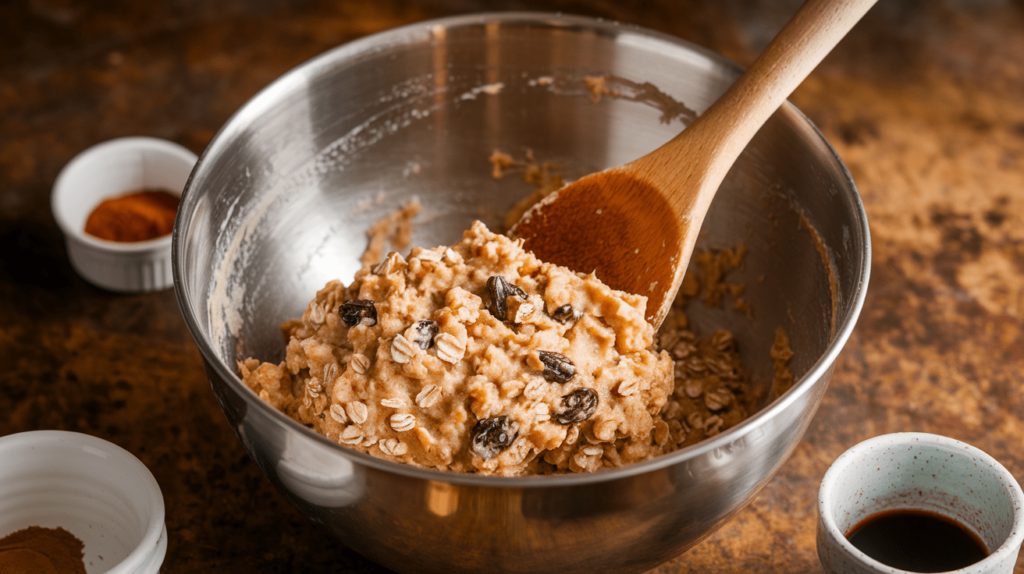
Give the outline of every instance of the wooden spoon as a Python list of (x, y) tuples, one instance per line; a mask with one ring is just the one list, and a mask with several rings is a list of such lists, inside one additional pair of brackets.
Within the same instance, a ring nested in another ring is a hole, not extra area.
[(753, 64), (704, 114), (666, 144), (630, 163), (589, 175), (565, 186), (526, 212), (510, 232), (540, 259), (584, 273), (595, 271), (599, 279), (616, 289), (648, 297), (646, 320), (657, 329), (661, 325), (680, 285), (708, 207), (727, 172), (759, 128), (877, 0), (808, 0)]

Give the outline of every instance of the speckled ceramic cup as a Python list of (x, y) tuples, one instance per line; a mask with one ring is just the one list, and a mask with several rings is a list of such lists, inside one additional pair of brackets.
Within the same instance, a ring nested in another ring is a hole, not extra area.
[(975, 447), (947, 437), (922, 433), (896, 433), (877, 437), (858, 444), (841, 455), (826, 472), (819, 491), (817, 549), (820, 562), (826, 572), (836, 574), (896, 574), (906, 572), (878, 561), (858, 549), (846, 538), (846, 534), (861, 521), (880, 512), (896, 510), (920, 510), (939, 514), (952, 519), (971, 530), (985, 545), (989, 552), (988, 557), (967, 567), (954, 571), (960, 574), (979, 574), (1012, 573), (1024, 535), (1024, 494), (1016, 480), (998, 461)]

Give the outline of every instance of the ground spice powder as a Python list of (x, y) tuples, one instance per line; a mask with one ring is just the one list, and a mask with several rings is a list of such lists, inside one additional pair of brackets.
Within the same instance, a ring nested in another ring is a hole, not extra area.
[(0, 572), (26, 574), (86, 574), (83, 556), (84, 545), (77, 537), (62, 528), (48, 528), (31, 526), (0, 538)]
[(121, 242), (134, 242), (153, 239), (171, 233), (179, 201), (178, 197), (166, 191), (151, 189), (144, 189), (118, 197), (104, 200), (93, 210), (86, 221), (85, 232), (98, 238)]

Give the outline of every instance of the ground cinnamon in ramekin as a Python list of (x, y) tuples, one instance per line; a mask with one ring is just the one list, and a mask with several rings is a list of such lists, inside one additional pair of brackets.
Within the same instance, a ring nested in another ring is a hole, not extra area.
[(171, 233), (179, 201), (179, 197), (166, 191), (151, 189), (144, 189), (118, 197), (104, 200), (93, 210), (86, 221), (85, 232), (98, 238), (121, 242), (134, 242), (154, 239)]
[(86, 574), (83, 556), (84, 545), (77, 537), (62, 528), (48, 528), (36, 526), (31, 526), (0, 538), (0, 572), (54, 574)]

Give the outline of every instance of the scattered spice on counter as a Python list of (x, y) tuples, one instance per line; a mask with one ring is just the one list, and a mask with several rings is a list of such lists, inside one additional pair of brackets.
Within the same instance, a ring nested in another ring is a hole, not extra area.
[(138, 242), (157, 238), (171, 233), (179, 201), (179, 197), (167, 191), (155, 189), (143, 189), (118, 197), (104, 200), (93, 210), (86, 221), (85, 232), (98, 238), (120, 242)]
[(0, 572), (52, 574), (86, 574), (83, 556), (84, 545), (77, 537), (62, 528), (48, 528), (36, 526), (31, 526), (0, 538)]

